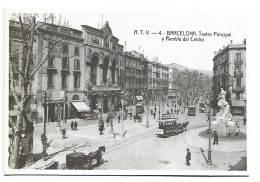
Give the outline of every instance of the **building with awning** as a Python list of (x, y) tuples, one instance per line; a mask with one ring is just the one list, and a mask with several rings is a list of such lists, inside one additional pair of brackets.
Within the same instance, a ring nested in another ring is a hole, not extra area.
[(86, 112), (90, 112), (91, 111), (90, 107), (85, 104), (86, 103), (82, 101), (78, 101), (76, 102), (71, 102), (71, 104), (77, 111), (77, 112), (81, 113)]

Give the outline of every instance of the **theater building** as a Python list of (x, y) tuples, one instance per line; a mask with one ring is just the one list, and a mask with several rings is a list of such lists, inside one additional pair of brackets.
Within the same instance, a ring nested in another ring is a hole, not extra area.
[[(110, 110), (116, 110), (118, 106), (118, 102), (120, 101), (120, 89), (119, 84), (123, 84), (122, 76), (122, 69), (123, 59), (123, 46), (118, 43), (119, 39), (114, 36), (108, 22), (105, 22), (104, 26), (100, 30), (86, 25), (82, 25), (83, 36), (82, 36), (84, 40), (83, 44), (84, 48), (84, 79), (86, 80), (85, 87), (86, 85), (85, 94), (88, 104), (93, 110), (98, 110), (102, 108), (102, 112), (106, 113)], [(118, 70), (121, 68), (121, 71)]]

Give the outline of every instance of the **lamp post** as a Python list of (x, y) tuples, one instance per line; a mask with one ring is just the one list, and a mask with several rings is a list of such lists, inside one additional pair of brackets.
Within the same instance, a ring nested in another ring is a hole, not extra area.
[[(212, 121), (211, 115), (211, 111), (210, 102), (209, 105), (208, 117), (209, 125), (209, 140), (208, 153), (208, 157), (207, 164), (212, 165), (211, 156), (211, 138), (212, 134), (211, 127), (211, 119)], [(209, 98), (209, 103), (211, 100), (209, 96)]]
[(41, 136), (43, 150), (42, 153), (42, 159), (45, 160), (46, 160), (47, 154), (47, 144), (46, 129), (47, 113), (47, 93), (46, 91), (42, 91), (42, 96), (44, 97), (43, 100), (43, 104), (42, 104), (44, 108), (44, 130), (42, 135)]
[(147, 105), (148, 103), (147, 110), (147, 119), (146, 128), (149, 128), (149, 118), (148, 120), (149, 112), (149, 97), (148, 100)]
[(64, 116), (64, 123), (67, 123), (66, 118), (66, 107), (67, 101), (68, 97), (67, 99), (67, 95), (65, 92), (64, 99), (64, 109), (63, 110), (64, 114), (63, 112)]

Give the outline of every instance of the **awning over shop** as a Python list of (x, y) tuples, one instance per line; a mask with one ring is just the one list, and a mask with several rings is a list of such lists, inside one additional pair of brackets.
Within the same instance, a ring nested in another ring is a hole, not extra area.
[(233, 100), (232, 102), (232, 106), (237, 107), (245, 107), (246, 104), (245, 103), (243, 100)]
[(78, 112), (87, 112), (91, 111), (90, 107), (89, 107), (82, 101), (78, 102), (71, 102), (71, 104), (75, 107)]

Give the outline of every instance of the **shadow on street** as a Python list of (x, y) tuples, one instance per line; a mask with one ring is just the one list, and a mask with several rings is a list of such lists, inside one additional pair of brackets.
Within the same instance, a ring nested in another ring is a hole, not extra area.
[(241, 157), (241, 159), (237, 164), (233, 165), (229, 165), (229, 169), (230, 167), (229, 171), (246, 171), (247, 169), (247, 157)]

